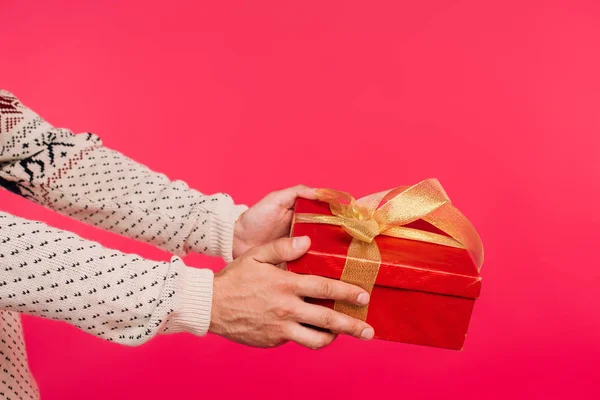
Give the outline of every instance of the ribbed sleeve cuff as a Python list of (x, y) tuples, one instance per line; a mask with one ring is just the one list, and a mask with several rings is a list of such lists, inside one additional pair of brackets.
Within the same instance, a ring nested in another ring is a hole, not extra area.
[(235, 227), (235, 223), (242, 213), (249, 208), (243, 205), (235, 205), (230, 203), (220, 205), (205, 213), (200, 213), (195, 226), (187, 240), (189, 250), (194, 252), (223, 258), (228, 263), (233, 261), (233, 231)]
[(247, 206), (234, 204), (232, 199), (227, 195), (220, 193), (210, 196), (206, 196), (202, 198), (199, 204), (201, 205), (194, 227), (185, 242), (187, 250), (208, 255), (221, 257), (227, 262), (231, 262), (233, 258), (232, 254), (235, 224), (241, 214), (247, 210)]
[(235, 224), (240, 215), (248, 209), (246, 206), (240, 205), (234, 205), (236, 206), (231, 206), (229, 210), (222, 212), (217, 210), (210, 222), (209, 229), (209, 253), (219, 255), (228, 263), (233, 261), (233, 248), (234, 230)]
[(212, 305), (214, 273), (208, 269), (198, 269), (185, 266), (182, 271), (176, 287), (175, 309), (169, 321), (169, 332), (188, 332), (200, 336), (205, 335), (208, 331), (210, 325)]

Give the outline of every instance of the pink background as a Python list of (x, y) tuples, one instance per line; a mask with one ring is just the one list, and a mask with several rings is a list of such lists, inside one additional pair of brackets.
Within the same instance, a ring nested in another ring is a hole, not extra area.
[[(147, 398), (380, 399), (458, 398), (462, 399), (599, 398), (600, 271), (598, 257), (600, 151), (600, 3), (596, 1), (413, 1), (409, 2), (273, 1), (199, 2), (159, 1), (56, 2), (0, 1), (0, 83), (57, 126), (98, 133), (109, 146), (205, 192), (227, 191), (239, 202), (251, 204), (271, 190), (298, 183), (339, 188), (360, 195), (431, 177), (439, 178), (455, 202), (478, 228), (486, 246), (483, 295), (476, 305), (464, 353), (378, 341), (366, 343), (344, 337), (322, 351), (313, 352), (292, 344), (268, 351), (243, 347), (213, 336), (201, 339), (185, 336), (161, 337), (137, 349), (109, 344), (61, 323), (25, 318), (30, 362), (45, 400)], [(65, 227), (107, 245), (155, 259), (168, 259), (167, 253), (78, 224), (3, 192), (0, 196), (3, 210)], [(194, 266), (220, 268), (223, 262), (193, 255), (185, 261)]]

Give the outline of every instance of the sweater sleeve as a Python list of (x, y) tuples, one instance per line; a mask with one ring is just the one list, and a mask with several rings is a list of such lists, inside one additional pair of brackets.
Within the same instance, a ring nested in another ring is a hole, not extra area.
[(236, 220), (248, 207), (235, 204), (227, 194), (204, 195), (178, 180), (172, 181), (164, 175), (153, 171), (118, 152), (104, 147), (100, 139), (92, 133), (74, 134), (66, 129), (54, 127), (8, 92), (0, 90), (0, 186), (70, 217), (125, 236), (150, 243), (181, 257), (191, 251), (221, 257), (228, 261), (232, 260), (233, 228)]
[(213, 274), (211, 270), (186, 267), (179, 257), (173, 256), (170, 262), (156, 262), (105, 248), (98, 244), (81, 238), (74, 234), (50, 227), (40, 222), (31, 221), (0, 212), (0, 309), (33, 315), (67, 322), (87, 332), (108, 340), (127, 345), (138, 345), (145, 342), (157, 334), (184, 331), (199, 335), (205, 334), (209, 327), (211, 310)]

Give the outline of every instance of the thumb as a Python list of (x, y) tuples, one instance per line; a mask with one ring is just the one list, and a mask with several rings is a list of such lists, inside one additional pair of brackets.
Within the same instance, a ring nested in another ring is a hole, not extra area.
[(300, 236), (302, 237), (286, 238), (281, 238), (264, 245), (255, 248), (252, 252), (252, 256), (256, 261), (276, 265), (299, 258), (307, 252), (310, 246), (310, 238), (306, 236)]

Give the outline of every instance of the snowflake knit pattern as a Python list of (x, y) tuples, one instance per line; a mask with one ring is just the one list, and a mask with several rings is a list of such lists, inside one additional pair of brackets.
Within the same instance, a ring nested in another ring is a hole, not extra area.
[(137, 163), (120, 153), (102, 146), (100, 139), (92, 133), (74, 134), (70, 130), (53, 127), (9, 92), (0, 90), (0, 186), (10, 191), (72, 218), (131, 238), (150, 243), (174, 254), (169, 262), (159, 262), (105, 248), (99, 244), (41, 223), (0, 212), (0, 399), (40, 399), (39, 391), (28, 367), (19, 313), (63, 321), (106, 340), (132, 346), (144, 343), (159, 333), (189, 332), (201, 336), (208, 332), (212, 302), (213, 272), (207, 269), (197, 269), (185, 266), (180, 257), (192, 251), (231, 260), (234, 223), (248, 207), (234, 204), (229, 196), (221, 193), (208, 196), (190, 188), (183, 181), (174, 181)]

